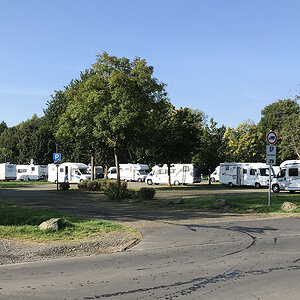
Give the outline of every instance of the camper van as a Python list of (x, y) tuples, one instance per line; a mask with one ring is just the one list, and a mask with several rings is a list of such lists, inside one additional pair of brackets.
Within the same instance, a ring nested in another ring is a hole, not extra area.
[[(58, 177), (58, 181), (59, 183), (67, 181), (70, 183), (78, 183), (85, 180), (89, 180), (91, 179), (91, 175), (86, 164), (80, 163), (75, 163), (67, 162), (59, 165), (51, 164), (48, 165), (48, 181), (57, 183), (57, 175)], [(58, 171), (58, 176), (57, 174)]]
[[(120, 171), (120, 179), (122, 180), (129, 181), (133, 181), (144, 182), (146, 177), (147, 177), (147, 171), (149, 170), (149, 166), (145, 164), (132, 164), (128, 163), (130, 164), (121, 164), (119, 165)], [(116, 168), (117, 167), (111, 167), (108, 169), (108, 173), (107, 178), (110, 179), (117, 179)]]
[[(269, 185), (269, 165), (262, 163), (220, 163), (220, 182), (229, 186), (229, 187), (238, 186), (253, 186), (256, 188), (258, 188)], [(272, 167), (271, 172), (272, 172), (271, 176), (274, 177), (274, 171)]]
[(280, 170), (279, 172), (272, 181), (272, 189), (274, 193), (279, 193), (281, 189), (282, 190), (286, 190), (291, 192), (289, 193), (293, 193), (296, 191), (300, 191), (300, 160), (288, 160), (283, 162), (280, 166)]
[(28, 181), (32, 180), (33, 181), (42, 180), (46, 180), (46, 179), (48, 175), (48, 169), (47, 165), (36, 165), (30, 164), (32, 165), (18, 165), (16, 166), (17, 172), (17, 180), (24, 181)]
[[(172, 164), (170, 170), (171, 184), (173, 185), (188, 184), (197, 183), (201, 182), (201, 176), (198, 169), (191, 164)], [(158, 165), (153, 167), (151, 172), (147, 175), (146, 182), (148, 185), (157, 184), (168, 184), (168, 169), (167, 164), (160, 167)]]
[(16, 180), (16, 165), (7, 163), (3, 163), (1, 164), (0, 165), (0, 180), (3, 181)]
[(216, 182), (220, 181), (220, 166), (218, 166), (218, 168), (217, 166), (215, 170), (210, 176), (211, 183), (212, 182)]

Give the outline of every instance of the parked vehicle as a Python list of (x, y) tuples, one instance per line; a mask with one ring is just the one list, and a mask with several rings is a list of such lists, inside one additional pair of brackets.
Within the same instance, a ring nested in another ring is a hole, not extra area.
[(211, 183), (212, 182), (219, 182), (220, 180), (220, 166), (218, 166), (218, 168), (217, 166), (215, 170), (210, 176)]
[(16, 180), (16, 166), (15, 164), (3, 163), (1, 164), (0, 165), (0, 180), (3, 181)]
[[(220, 163), (220, 183), (228, 185), (231, 187), (236, 186), (254, 186), (255, 188), (259, 188), (263, 186), (269, 186), (269, 165), (262, 163)], [(274, 169), (272, 168), (272, 172), (271, 176), (274, 177)]]
[[(94, 166), (94, 179), (104, 178), (104, 174), (103, 167), (101, 166)], [(91, 167), (89, 164), (88, 169), (91, 174)]]
[(48, 175), (48, 166), (46, 165), (35, 165), (32, 164), (28, 165), (18, 165), (16, 166), (17, 172), (17, 180), (24, 181), (29, 181), (46, 180)]
[[(197, 168), (191, 164), (172, 164), (170, 170), (171, 184), (173, 185), (188, 184), (197, 183), (201, 182), (201, 176), (198, 168)], [(168, 168), (166, 164), (162, 166), (154, 166), (151, 171), (146, 178), (147, 185), (158, 184), (168, 184)]]
[(75, 163), (68, 162), (58, 165), (53, 164), (49, 164), (48, 167), (48, 181), (57, 183), (57, 170), (58, 172), (58, 181), (59, 183), (67, 181), (70, 183), (78, 183), (85, 180), (89, 180), (91, 179), (91, 175), (86, 164), (80, 163)]
[(286, 190), (291, 192), (289, 193), (295, 193), (295, 191), (300, 191), (300, 160), (288, 160), (283, 162), (280, 166), (280, 171), (272, 181), (272, 189), (274, 193), (279, 193), (281, 189), (282, 190)]
[[(149, 170), (149, 166), (145, 164), (132, 164), (128, 163), (130, 164), (121, 164), (119, 165), (120, 171), (120, 179), (122, 180), (143, 182), (147, 176), (147, 171)], [(108, 170), (108, 179), (117, 179), (116, 167), (110, 167)]]

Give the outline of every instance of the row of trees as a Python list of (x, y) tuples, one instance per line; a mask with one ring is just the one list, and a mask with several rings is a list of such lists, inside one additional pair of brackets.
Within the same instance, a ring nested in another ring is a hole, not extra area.
[(262, 111), (262, 118), (258, 124), (248, 121), (241, 124), (236, 128), (227, 128), (223, 125), (219, 126), (212, 118), (209, 122), (203, 112), (186, 108), (177, 108), (171, 103), (165, 90), (166, 86), (153, 76), (153, 67), (147, 65), (144, 59), (136, 58), (132, 61), (126, 58), (118, 58), (104, 53), (98, 56), (94, 65), (80, 74), (80, 78), (73, 80), (63, 90), (57, 91), (46, 104), (43, 117), (39, 118), (35, 115), (30, 119), (8, 129), (4, 121), (0, 125), (0, 160), (15, 163), (27, 163), (32, 159), (39, 164), (49, 164), (52, 160), (52, 154), (57, 151), (62, 152), (64, 161), (79, 161), (86, 162), (93, 161), (104, 166), (116, 165), (119, 174), (118, 162), (143, 162), (151, 165), (167, 163), (169, 167), (173, 163), (183, 163), (192, 162), (200, 167), (203, 173), (208, 174), (222, 161), (264, 161), (266, 149), (265, 135), (270, 130), (275, 130), (278, 134), (279, 160), (300, 158), (300, 119), (298, 98), (281, 100), (265, 107)]

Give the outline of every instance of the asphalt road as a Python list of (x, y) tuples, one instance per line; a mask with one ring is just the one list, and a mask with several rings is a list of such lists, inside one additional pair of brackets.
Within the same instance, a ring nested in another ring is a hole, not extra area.
[[(143, 239), (141, 243), (126, 252), (104, 255), (0, 266), (0, 299), (203, 299), (299, 299), (300, 289), (298, 282), (300, 272), (300, 257), (299, 218), (261, 219), (245, 221), (239, 216), (211, 216), (209, 221), (201, 214), (190, 214), (182, 212), (169, 212), (160, 216), (159, 212), (155, 215), (149, 210), (151, 220), (142, 227)], [(49, 206), (58, 204), (58, 210), (64, 210), (67, 205), (71, 205), (71, 199), (62, 202), (54, 192), (14, 190), (9, 192), (0, 191), (0, 198), (8, 202), (20, 202), (22, 198), (36, 206)], [(94, 205), (88, 210), (82, 208), (93, 203), (93, 199), (87, 200), (75, 210), (80, 201), (73, 198), (73, 212), (100, 215), (104, 218), (130, 222), (134, 220), (134, 212), (130, 208), (117, 210), (104, 209)], [(139, 217), (146, 217), (148, 212), (144, 211)], [(149, 224), (155, 222), (155, 227)]]

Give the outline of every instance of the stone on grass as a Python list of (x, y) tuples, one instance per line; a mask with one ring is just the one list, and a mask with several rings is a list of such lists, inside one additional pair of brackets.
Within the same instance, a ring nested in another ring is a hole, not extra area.
[(63, 222), (61, 218), (52, 218), (46, 221), (45, 221), (39, 225), (40, 230), (46, 230), (50, 229), (51, 230), (56, 231), (62, 228)]
[(296, 204), (289, 202), (285, 202), (281, 205), (281, 209), (284, 211), (292, 211), (298, 209), (298, 206)]
[(218, 199), (214, 202), (213, 207), (218, 209), (220, 208), (224, 208), (227, 204), (225, 199)]
[(173, 199), (168, 199), (168, 204), (182, 204), (183, 203), (183, 199), (181, 198), (175, 198)]

